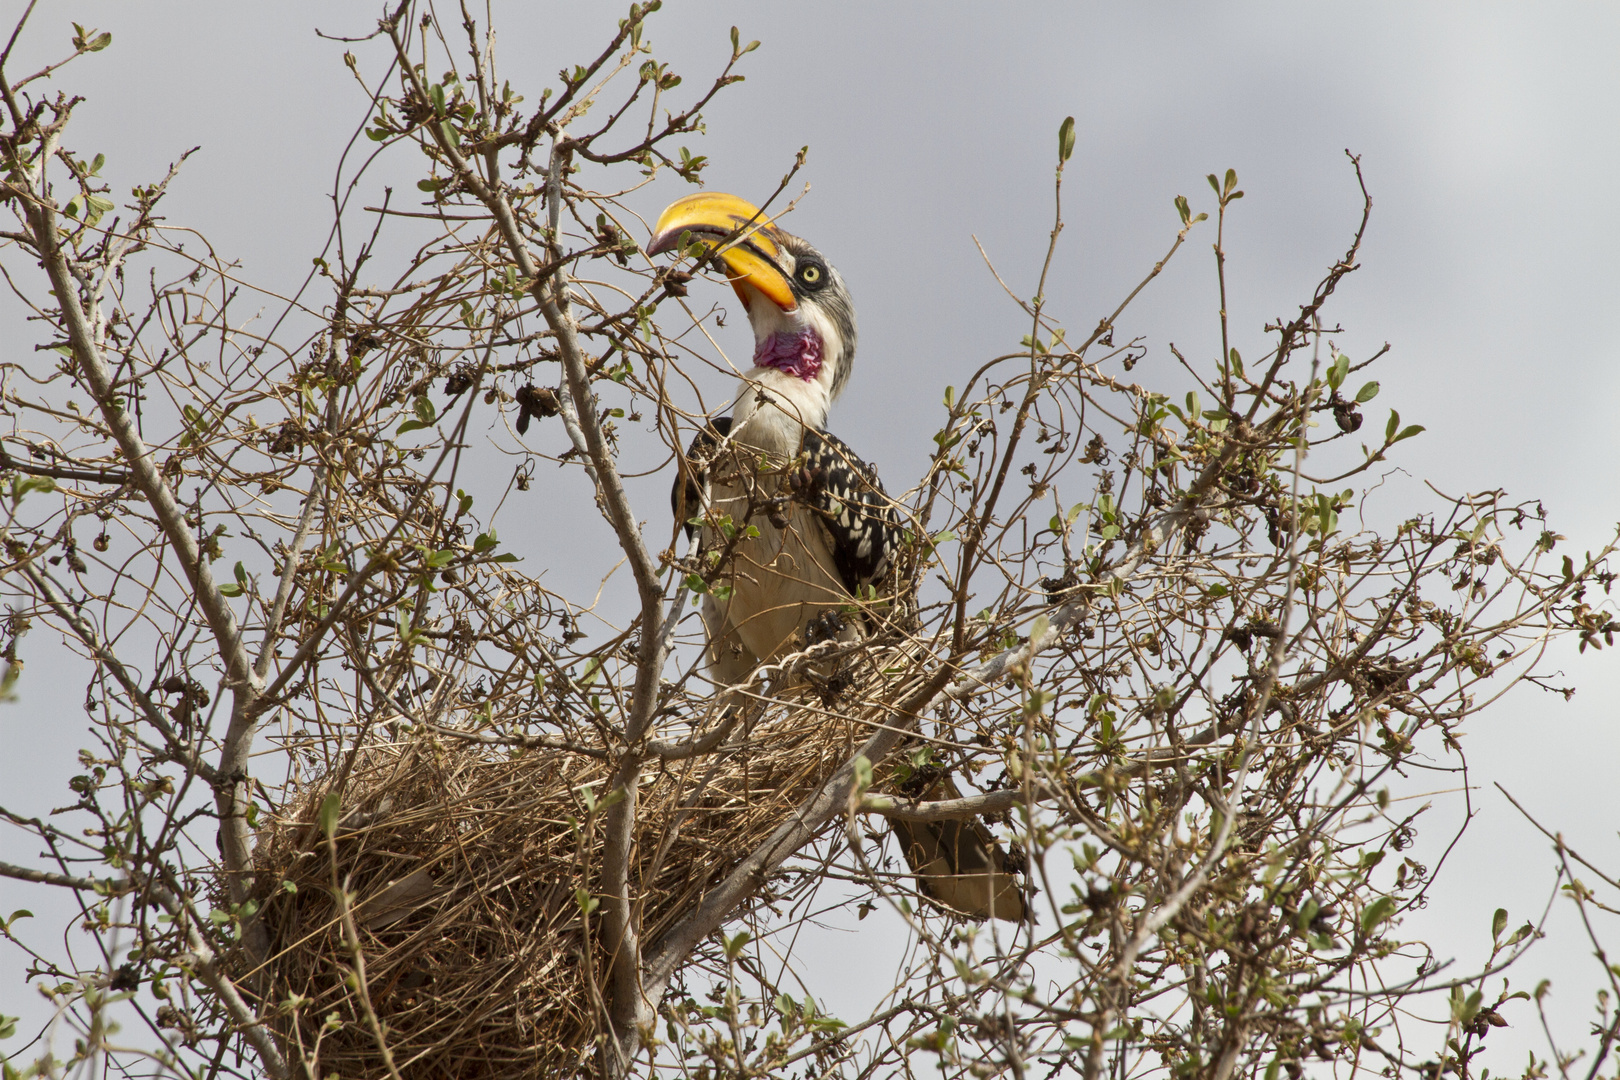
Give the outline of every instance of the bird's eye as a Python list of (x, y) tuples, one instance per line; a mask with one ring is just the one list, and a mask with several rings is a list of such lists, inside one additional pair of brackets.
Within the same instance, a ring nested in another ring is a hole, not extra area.
[(815, 263), (807, 263), (799, 269), (798, 276), (801, 282), (812, 287), (821, 285), (825, 277), (825, 271), (821, 266)]

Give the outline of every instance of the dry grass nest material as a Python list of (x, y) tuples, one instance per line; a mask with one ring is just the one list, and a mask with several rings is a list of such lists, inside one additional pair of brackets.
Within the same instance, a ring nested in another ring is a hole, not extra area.
[[(279, 1011), (280, 1034), (290, 1056), (311, 1062), (316, 1075), (367, 1078), (388, 1075), (350, 977), (353, 965), (333, 887), (333, 861), (317, 818), (328, 790), (340, 789), (341, 819), (335, 833), (337, 879), (347, 884), (373, 1005), (404, 1077), (540, 1077), (591, 1069), (598, 1033), (596, 1000), (606, 969), (595, 927), (587, 938), (576, 890), (589, 890), (597, 879), (601, 825), (591, 823), (585, 791), (607, 795), (610, 766), (599, 759), (550, 749), (520, 753), (439, 735), (367, 747), (344, 769), (307, 785), (260, 834), (256, 863), (271, 951), (265, 990), (269, 1002), (298, 1002)], [(644, 940), (654, 941), (780, 823), (787, 812), (850, 757), (880, 713), (872, 687), (858, 687), (844, 698), (843, 719), (828, 714), (813, 691), (793, 692), (798, 704), (775, 705), (718, 751), (651, 769), (641, 791), (633, 889), (644, 905)]]

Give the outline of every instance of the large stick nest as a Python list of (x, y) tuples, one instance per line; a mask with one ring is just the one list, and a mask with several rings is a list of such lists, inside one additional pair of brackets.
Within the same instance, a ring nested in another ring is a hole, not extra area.
[[(318, 819), (328, 791), (340, 791), (342, 817), (334, 833), (336, 878), (348, 891), (372, 1004), (404, 1077), (539, 1077), (592, 1069), (607, 966), (594, 915), (586, 919), (579, 904), (599, 880), (600, 807), (593, 817), (587, 801), (608, 796), (611, 766), (599, 757), (548, 749), (522, 752), (432, 735), (364, 747), (342, 768), (303, 787), (260, 835), (256, 864), (271, 955), (261, 989), (268, 1003), (296, 1002), (279, 1012), (280, 1034), (290, 1055), (317, 1064), (318, 1074), (361, 1079), (388, 1075), (352, 976), (354, 965), (333, 884), (335, 863)], [(633, 887), (646, 943), (657, 939), (846, 760), (880, 714), (878, 686), (863, 686), (844, 696), (870, 705), (833, 714), (802, 687), (713, 751), (645, 772), (636, 822)]]

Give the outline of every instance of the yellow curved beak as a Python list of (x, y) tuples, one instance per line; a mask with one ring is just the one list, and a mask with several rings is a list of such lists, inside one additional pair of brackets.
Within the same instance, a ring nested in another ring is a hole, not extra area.
[(782, 254), (778, 229), (758, 208), (737, 196), (715, 192), (702, 192), (684, 197), (669, 206), (658, 219), (647, 253), (654, 254), (675, 249), (684, 233), (707, 248), (709, 254), (723, 262), (735, 291), (746, 306), (749, 300), (744, 285), (751, 285), (784, 312), (793, 312), (798, 306), (788, 280), (777, 263)]

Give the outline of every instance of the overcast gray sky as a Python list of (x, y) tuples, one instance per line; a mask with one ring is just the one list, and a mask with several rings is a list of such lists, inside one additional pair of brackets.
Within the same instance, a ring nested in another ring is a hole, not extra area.
[[(1229, 4), (675, 3), (650, 25), (654, 49), (696, 88), (725, 61), (731, 24), (764, 44), (741, 68), (749, 81), (719, 96), (692, 151), (711, 157), (708, 186), (762, 199), (806, 144), (811, 192), (788, 223), (839, 266), (857, 302), (862, 338), (855, 376), (832, 425), (903, 490), (921, 470), (941, 389), (1026, 332), (975, 251), (975, 235), (1014, 288), (1030, 291), (1049, 228), (1057, 123), (1074, 114), (1079, 138), (1064, 190), (1067, 222), (1049, 301), (1073, 327), (1092, 327), (1165, 251), (1175, 232), (1174, 195), (1212, 210), (1205, 173), (1235, 168), (1246, 193), (1227, 229), (1234, 344), (1249, 356), (1264, 352), (1263, 323), (1291, 312), (1349, 242), (1360, 200), (1344, 149), (1360, 154), (1376, 206), (1362, 262), (1330, 310), (1340, 347), (1358, 360), (1389, 341), (1378, 405), (1424, 426), (1378, 505), (1391, 518), (1423, 508), (1423, 479), (1449, 492), (1499, 487), (1545, 501), (1555, 527), (1579, 550), (1603, 543), (1620, 514), (1620, 435), (1612, 417), (1620, 386), (1612, 319), (1620, 289), (1615, 182), (1620, 170), (1620, 9), (1612, 4)], [(380, 9), (375, 3), (127, 3), (44, 0), (18, 50), (41, 61), (65, 52), (70, 19), (114, 32), (114, 46), (64, 72), (59, 85), (89, 98), (76, 115), (74, 146), (106, 154), (115, 191), (154, 179), (185, 148), (202, 145), (164, 205), (172, 222), (197, 226), (256, 283), (295, 288), (325, 237), (333, 164), (365, 108), (333, 45), (313, 32), (367, 33)], [(1613, 655), (1569, 652), (1559, 662), (1579, 691), (1572, 702), (1522, 693), (1477, 719), (1468, 738), (1479, 815), (1419, 928), (1443, 937), (1462, 965), (1478, 958), (1498, 902), (1519, 918), (1540, 912), (1554, 865), (1548, 847), (1489, 784), (1496, 779), (1588, 854), (1620, 868), (1614, 776), (1620, 753)], [(1165, 345), (1206, 361), (1218, 351), (1215, 283), (1205, 230), (1138, 302), (1125, 324), (1151, 346), (1135, 377), (1183, 389)], [(532, 101), (558, 70), (600, 50), (623, 4), (498, 4), (501, 73)], [(59, 802), (77, 739), (70, 709), (58, 726), (38, 723), (45, 699), (27, 694), (0, 712), (5, 799), (40, 811)], [(1567, 921), (1514, 979), (1556, 974), (1555, 1002), (1584, 1019), (1596, 970)], [(649, 217), (687, 188), (670, 177), (632, 201)], [(0, 1010), (16, 1012), (15, 954), (0, 944)], [(502, 537), (520, 549), (575, 552), (555, 535), (517, 536), (509, 518)], [(37, 893), (0, 882), (0, 909), (40, 905)], [(7, 353), (33, 342), (13, 319), (0, 332)], [(643, 489), (644, 515), (661, 514), (656, 487)], [(350, 46), (376, 72), (382, 49)], [(826, 959), (829, 972), (846, 963), (853, 942)], [(729, 389), (717, 375), (706, 393), (719, 400)], [(1442, 836), (1439, 817), (1424, 828), (1425, 843)], [(3, 0), (7, 26), (23, 5)]]

